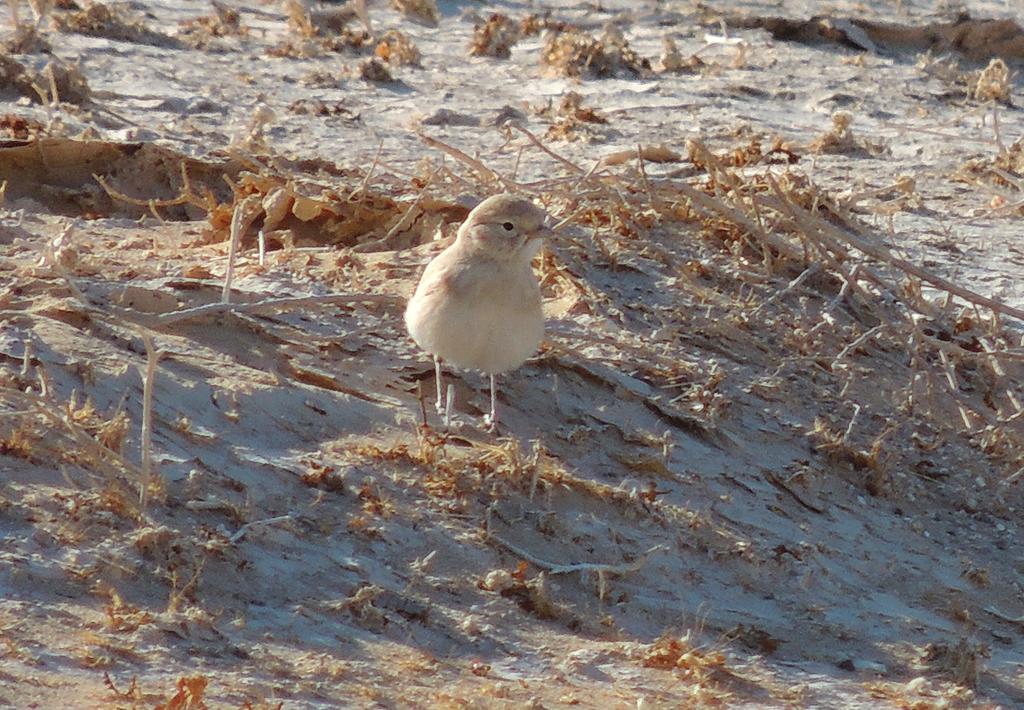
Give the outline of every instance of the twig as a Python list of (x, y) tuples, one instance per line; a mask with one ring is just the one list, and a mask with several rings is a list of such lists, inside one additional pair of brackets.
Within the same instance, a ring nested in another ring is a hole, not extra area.
[(831, 365), (831, 369), (835, 369), (838, 364), (852, 351), (864, 344), (884, 329), (887, 324), (880, 324), (870, 329), (853, 341), (844, 347), (834, 359)]
[(586, 173), (582, 168), (564, 157), (559, 155), (548, 148), (532, 133), (524, 127), (513, 123), (512, 127), (522, 133), (538, 148), (543, 152), (571, 170), (575, 173), (582, 175)]
[(234, 270), (234, 264), (239, 242), (242, 235), (255, 219), (257, 211), (251, 208), (259, 202), (258, 196), (252, 195), (244, 199), (235, 206), (230, 227), (230, 235), (228, 260), (221, 300), (225, 304), (229, 303)]
[(178, 197), (170, 199), (145, 199), (133, 198), (112, 188), (103, 176), (93, 173), (93, 178), (98, 182), (108, 195), (115, 200), (142, 207), (146, 207), (151, 210), (155, 207), (168, 207), (186, 204), (191, 204), (204, 209), (208, 209), (209, 205), (190, 192), (190, 185), (183, 186), (182, 192)]
[(861, 405), (857, 403), (853, 403), (854, 412), (841, 440), (844, 444), (848, 444), (854, 427), (861, 411)]
[(803, 256), (797, 248), (777, 235), (762, 231), (758, 225), (743, 212), (719, 198), (711, 196), (683, 182), (673, 184), (674, 189), (682, 193), (696, 209), (706, 212), (715, 212), (732, 222), (750, 234), (758, 236), (783, 255), (799, 263), (803, 261)]
[(659, 201), (651, 185), (646, 172), (643, 154), (643, 147), (637, 143), (636, 151), (636, 155), (638, 163), (638, 169), (645, 189), (648, 195), (650, 201), (651, 207), (655, 212), (659, 211)]
[(33, 355), (33, 340), (30, 338), (25, 338), (22, 365), (20, 372), (21, 378), (26, 378), (30, 375)]
[(440, 166), (432, 171), (418, 192), (416, 197), (394, 225), (380, 238), (359, 244), (352, 248), (353, 252), (375, 251), (393, 248), (389, 246), (391, 239), (400, 231), (406, 228), (415, 221), (414, 213), (421, 203), (427, 190), (433, 182), (441, 167)]
[(511, 177), (511, 179), (514, 183), (518, 176), (518, 172), (522, 156), (525, 149), (525, 146), (520, 147), (517, 153)]
[(178, 322), (209, 317), (226, 313), (243, 314), (277, 313), (307, 306), (319, 306), (358, 303), (381, 303), (389, 305), (400, 305), (405, 301), (398, 297), (385, 294), (330, 294), (326, 295), (274, 298), (248, 303), (213, 303), (163, 314), (152, 319), (151, 326), (164, 326)]
[(993, 606), (989, 606), (984, 609), (985, 611), (1002, 620), (1020, 625), (1024, 625), (1024, 615), (1013, 617), (1002, 612)]
[(791, 496), (799, 505), (815, 513), (822, 514), (826, 511), (824, 508), (817, 506), (805, 500), (783, 481), (771, 471), (766, 471), (766, 479), (775, 487)]
[(273, 517), (254, 521), (242, 525), (235, 533), (230, 536), (228, 540), (230, 544), (235, 544), (243, 538), (251, 528), (258, 526), (274, 524), (294, 519), (294, 513), (288, 513), (283, 515)]
[(1008, 152), (1006, 147), (1002, 139), (998, 109), (998, 105), (994, 102), (992, 107), (993, 117), (993, 128), (994, 138), (1000, 154), (1002, 156), (1006, 155)]
[(148, 500), (149, 486), (152, 473), (151, 445), (152, 441), (152, 411), (154, 382), (158, 360), (164, 353), (156, 348), (151, 335), (144, 330), (141, 334), (147, 353), (147, 361), (144, 380), (143, 393), (143, 407), (141, 449), (141, 458), (142, 478), (140, 490), (140, 507), (145, 510)]
[(680, 154), (662, 145), (644, 146), (638, 144), (637, 150), (621, 150), (606, 155), (598, 161), (598, 165), (605, 167), (623, 164), (634, 158), (651, 162), (662, 163), (680, 162), (683, 158)]
[(577, 178), (573, 177), (568, 179), (576, 180), (573, 188), (570, 192), (576, 193), (580, 190), (582, 185), (589, 180), (596, 174), (605, 169), (605, 167), (599, 158), (592, 166), (582, 177)]
[(493, 533), (488, 531), (487, 536), (497, 544), (534, 565), (553, 574), (566, 574), (576, 572), (595, 572), (601, 574), (624, 574), (641, 569), (646, 563), (650, 556), (657, 552), (669, 549), (666, 545), (659, 544), (652, 547), (631, 562), (618, 564), (594, 563), (577, 563), (561, 564), (548, 561), (540, 558)]
[(481, 175), (484, 179), (500, 183), (508, 189), (510, 189), (515, 186), (480, 161), (470, 156), (464, 152), (439, 140), (417, 131), (418, 137), (428, 146), (443, 151), (457, 160), (467, 165)]
[(801, 216), (813, 222), (815, 229), (822, 235), (846, 244), (879, 261), (895, 267), (926, 282), (935, 287), (959, 297), (971, 303), (985, 307), (997, 313), (1011, 316), (1024, 322), (1024, 310), (982, 295), (954, 283), (893, 254), (887, 247), (844, 229), (838, 227), (790, 201), (786, 200), (775, 182), (771, 180), (778, 196), (785, 201), (792, 214)]
[(815, 262), (795, 278), (784, 288), (778, 291), (763, 302), (749, 314), (750, 319), (757, 316), (763, 309), (772, 303), (782, 298), (801, 286), (808, 278), (820, 272), (822, 268), (820, 262)]
[(361, 196), (365, 192), (371, 178), (375, 171), (382, 153), (384, 143), (382, 139), (379, 144), (370, 167), (360, 184), (357, 188), (352, 191), (346, 199), (346, 202), (351, 202), (357, 194)]

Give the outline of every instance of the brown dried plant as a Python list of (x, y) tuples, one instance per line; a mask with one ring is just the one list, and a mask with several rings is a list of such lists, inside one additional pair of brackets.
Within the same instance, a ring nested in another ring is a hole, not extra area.
[(553, 34), (546, 42), (541, 55), (541, 63), (544, 71), (549, 75), (597, 79), (602, 78), (624, 76), (637, 78), (648, 74), (651, 69), (649, 60), (640, 56), (632, 49), (619, 31), (612, 29), (599, 38), (574, 30), (567, 30)]
[(704, 62), (696, 55), (692, 55), (685, 57), (681, 54), (676, 44), (672, 38), (665, 36), (663, 39), (663, 47), (660, 59), (661, 71), (668, 73), (696, 73), (706, 66)]
[(392, 8), (400, 12), (407, 17), (414, 20), (429, 26), (436, 27), (440, 21), (440, 12), (437, 6), (436, 0), (390, 0)]
[(1002, 58), (996, 57), (990, 61), (986, 67), (968, 80), (970, 96), (977, 101), (994, 101), (1004, 103), (1010, 103), (1012, 86), (1010, 69)]
[(558, 140), (571, 141), (583, 139), (588, 140), (600, 140), (604, 136), (594, 133), (592, 126), (597, 125), (607, 125), (608, 119), (595, 109), (583, 105), (583, 98), (579, 93), (570, 91), (563, 95), (556, 108), (548, 107), (540, 112), (540, 115), (553, 117), (555, 121), (545, 134), (546, 140)]
[(419, 50), (409, 37), (397, 30), (393, 29), (387, 31), (379, 40), (374, 51), (375, 56), (391, 65), (396, 67), (405, 65), (414, 66), (420, 66), (421, 54)]
[(129, 14), (124, 7), (96, 2), (86, 4), (84, 9), (80, 8), (53, 16), (53, 23), (56, 31), (81, 34), (103, 38), (161, 46), (173, 46), (177, 44), (176, 40), (164, 34), (153, 31), (140, 19)]
[(519, 25), (502, 13), (494, 13), (482, 24), (478, 23), (475, 27), (473, 37), (470, 44), (470, 56), (487, 56), (502, 59), (510, 59), (512, 47), (519, 41), (521, 31)]
[(156, 706), (153, 710), (207, 710), (208, 706), (203, 698), (210, 681), (204, 676), (179, 677), (176, 686), (176, 691), (170, 699)]
[(180, 22), (180, 34), (189, 45), (196, 48), (204, 48), (217, 38), (247, 36), (249, 30), (241, 23), (241, 14), (236, 8), (230, 7), (214, 0), (211, 4), (214, 12)]
[(640, 652), (640, 660), (645, 667), (654, 668), (676, 672), (684, 682), (689, 685), (689, 698), (702, 705), (726, 705), (733, 695), (724, 686), (722, 681), (730, 677), (727, 667), (725, 654), (721, 650), (710, 648), (702, 648), (693, 644), (688, 634), (681, 637), (673, 634), (665, 634)]

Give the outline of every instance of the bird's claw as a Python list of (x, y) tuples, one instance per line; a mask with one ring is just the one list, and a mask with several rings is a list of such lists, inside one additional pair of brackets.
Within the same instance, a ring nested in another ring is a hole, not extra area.
[(489, 414), (484, 414), (483, 421), (486, 431), (493, 434), (497, 432), (498, 425), (497, 418), (493, 417)]

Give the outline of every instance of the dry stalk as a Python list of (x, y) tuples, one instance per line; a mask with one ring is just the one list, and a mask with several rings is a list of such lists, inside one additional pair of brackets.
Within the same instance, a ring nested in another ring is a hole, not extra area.
[(710, 212), (718, 214), (740, 227), (749, 234), (760, 239), (785, 257), (797, 263), (804, 262), (804, 254), (790, 242), (776, 234), (763, 231), (758, 224), (738, 208), (725, 202), (722, 198), (710, 195), (686, 183), (672, 183), (672, 188), (679, 192), (688, 199), (695, 208), (706, 213)]
[(152, 414), (154, 381), (158, 362), (164, 351), (157, 350), (150, 334), (146, 331), (142, 331), (141, 336), (145, 345), (147, 357), (143, 388), (143, 410), (141, 444), (141, 465), (142, 469), (140, 493), (140, 507), (144, 510), (148, 501), (149, 487), (152, 475)]
[(535, 566), (552, 574), (566, 574), (578, 572), (584, 575), (588, 573), (596, 573), (598, 577), (599, 591), (599, 598), (603, 600), (607, 589), (607, 576), (611, 574), (620, 575), (638, 571), (645, 565), (650, 557), (656, 553), (668, 549), (666, 545), (654, 545), (631, 562), (619, 563), (557, 563), (545, 560), (506, 540), (491, 531), (491, 519), (492, 507), (488, 507), (485, 522), (485, 534), (488, 539), (517, 556), (529, 562)]
[(379, 303), (387, 305), (401, 305), (405, 301), (399, 297), (383, 294), (329, 294), (325, 295), (273, 298), (249, 303), (214, 303), (164, 314), (140, 320), (151, 327), (159, 327), (187, 321), (208, 318), (227, 313), (243, 315), (273, 314), (306, 307), (341, 305), (356, 303)]
[(380, 238), (362, 243), (352, 248), (354, 252), (363, 252), (374, 251), (387, 247), (394, 236), (411, 225), (415, 221), (416, 211), (424, 197), (428, 188), (430, 187), (440, 170), (440, 166), (430, 173), (413, 201), (391, 228)]
[(660, 213), (660, 201), (656, 195), (649, 180), (646, 172), (642, 146), (637, 143), (636, 154), (638, 165), (638, 170), (649, 199), (651, 208), (656, 213)]
[(787, 284), (787, 286), (773, 294), (750, 313), (749, 317), (754, 318), (766, 307), (774, 302), (783, 298), (791, 293), (798, 288), (810, 277), (820, 273), (822, 267), (819, 262), (815, 262)]
[(221, 301), (225, 304), (230, 303), (231, 286), (233, 278), (235, 258), (241, 236), (256, 219), (258, 212), (257, 208), (260, 204), (260, 197), (256, 195), (250, 195), (236, 205), (232, 217), (230, 228), (230, 237), (228, 259)]
[(369, 169), (358, 187), (353, 190), (345, 200), (347, 202), (351, 202), (355, 199), (357, 195), (361, 196), (365, 193), (369, 183), (377, 168), (384, 145), (384, 141), (380, 141)]
[(504, 178), (480, 161), (470, 156), (462, 151), (439, 140), (419, 132), (417, 134), (421, 141), (429, 147), (441, 150), (472, 169), (486, 181), (500, 183), (509, 191), (519, 187)]
[(856, 339), (845, 346), (833, 360), (829, 368), (835, 370), (846, 357), (853, 351), (865, 344), (871, 339), (881, 332), (888, 324), (883, 323), (868, 330)]
[(228, 540), (230, 544), (236, 544), (252, 529), (256, 527), (275, 524), (291, 520), (296, 516), (292, 513), (288, 513), (283, 515), (252, 521), (241, 526)]
[[(786, 201), (791, 214), (800, 219), (800, 225), (815, 229), (819, 235), (838, 243), (848, 245), (876, 260), (894, 267), (939, 289), (961, 298), (970, 303), (987, 308), (998, 314), (1011, 316), (1024, 322), (1024, 309), (1017, 308), (977, 293), (930, 272), (892, 253), (887, 247), (834, 225), (790, 201)], [(785, 200), (779, 188), (777, 193), (781, 199)]]
[(12, 389), (2, 388), (0, 392), (0, 399), (5, 399), (23, 408), (17, 412), (9, 412), (4, 415), (24, 414), (38, 416), (65, 432), (75, 446), (89, 454), (111, 480), (121, 481), (124, 473), (136, 480), (141, 480), (141, 470), (116, 452), (102, 445), (85, 429), (67, 415), (67, 408), (60, 406), (48, 397), (42, 394), (27, 393)]
[[(182, 169), (184, 183), (180, 193), (177, 197), (169, 199), (145, 199), (133, 198), (111, 187), (103, 176), (94, 173), (93, 177), (112, 199), (129, 204), (146, 208), (156, 215), (155, 209), (190, 204), (208, 212), (211, 207), (210, 203), (192, 192), (191, 185), (187, 179), (186, 169), (183, 162)], [(163, 219), (157, 215), (159, 219)]]
[(511, 126), (524, 135), (539, 149), (547, 155), (566, 167), (575, 174), (582, 175), (587, 173), (579, 166), (548, 148), (532, 133), (522, 126), (512, 123)]

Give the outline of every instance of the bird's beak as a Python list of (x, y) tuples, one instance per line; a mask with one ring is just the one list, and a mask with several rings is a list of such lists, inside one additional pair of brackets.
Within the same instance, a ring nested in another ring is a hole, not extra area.
[(552, 237), (556, 234), (551, 229), (544, 225), (526, 235), (523, 247), (524, 251), (531, 260), (542, 248), (544, 239)]
[(544, 224), (531, 235), (531, 239), (550, 239), (557, 236), (556, 232), (549, 226)]

